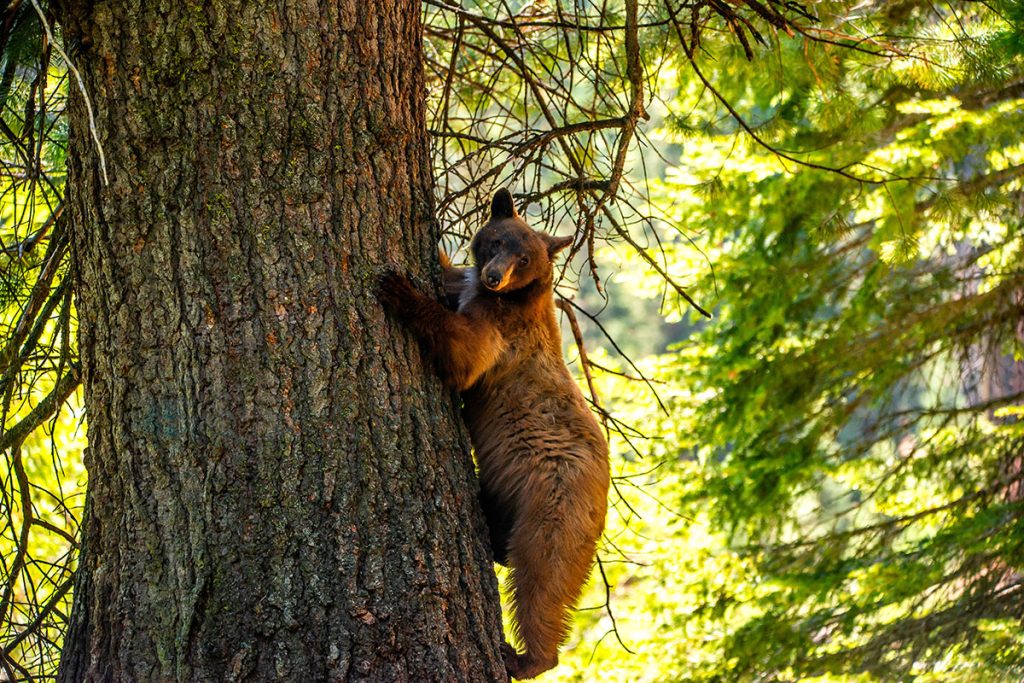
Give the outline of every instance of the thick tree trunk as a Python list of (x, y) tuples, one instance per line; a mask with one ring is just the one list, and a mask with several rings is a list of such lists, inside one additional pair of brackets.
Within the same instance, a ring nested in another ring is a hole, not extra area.
[(419, 8), (415, 0), (298, 2), (74, 1), (64, 10), (63, 29), (90, 98), (109, 178), (105, 186), (84, 99), (73, 85), (69, 189), (89, 430), (89, 495), (74, 611), (61, 668), (62, 681), (393, 680), (505, 680), (496, 586), (477, 504), (469, 450), (453, 401), (423, 364), (415, 342), (382, 314), (374, 295), (376, 276), (387, 262), (438, 278), (425, 125)]

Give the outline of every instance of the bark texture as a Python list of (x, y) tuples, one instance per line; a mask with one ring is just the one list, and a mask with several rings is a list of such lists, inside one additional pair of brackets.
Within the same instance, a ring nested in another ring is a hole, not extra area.
[(62, 27), (92, 104), (110, 182), (104, 185), (84, 99), (73, 86), (69, 192), (77, 278), (81, 352), (89, 423), (89, 497), (73, 617), (61, 667), (61, 681), (174, 681), (290, 680), (467, 681), (505, 680), (497, 592), (479, 510), (468, 445), (452, 396), (441, 388), (408, 333), (386, 319), (374, 295), (376, 277), (386, 262), (439, 282), (426, 135), (418, 1), (318, 1), (75, 1), (63, 8)]

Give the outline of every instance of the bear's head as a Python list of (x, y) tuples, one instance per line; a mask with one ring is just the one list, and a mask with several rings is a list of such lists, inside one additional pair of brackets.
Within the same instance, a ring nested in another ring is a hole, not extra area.
[(507, 189), (499, 189), (493, 197), (490, 220), (473, 238), (471, 248), (479, 281), (483, 287), (495, 293), (510, 292), (521, 289), (537, 281), (551, 280), (554, 256), (572, 243), (573, 238), (552, 236), (532, 230), (516, 212), (511, 194)]

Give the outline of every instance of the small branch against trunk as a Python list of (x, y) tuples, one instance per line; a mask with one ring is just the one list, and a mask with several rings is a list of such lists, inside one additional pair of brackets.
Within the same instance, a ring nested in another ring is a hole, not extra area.
[(15, 475), (18, 486), (22, 516), (22, 524), (16, 540), (16, 552), (13, 561), (8, 569), (7, 580), (0, 598), (0, 623), (8, 625), (8, 612), (11, 608), (14, 592), (23, 568), (28, 551), (28, 539), (34, 517), (33, 512), (30, 483), (23, 464), (21, 444), (24, 439), (23, 434), (11, 440), (10, 466)]
[(53, 46), (61, 56), (69, 70), (73, 73), (87, 109), (90, 132), (95, 143), (104, 185), (109, 185), (109, 181), (103, 147), (99, 137), (91, 101), (80, 73), (63, 48), (54, 40), (49, 23), (45, 14), (36, 0), (30, 0), (37, 13), (49, 44)]
[(41, 518), (35, 518), (33, 524), (61, 537), (67, 542), (70, 548), (77, 550), (79, 544), (77, 538), (70, 534), (65, 530)]

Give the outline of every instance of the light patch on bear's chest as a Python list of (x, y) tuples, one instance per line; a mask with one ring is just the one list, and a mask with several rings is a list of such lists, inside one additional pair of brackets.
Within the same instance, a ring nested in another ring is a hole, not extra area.
[(475, 295), (477, 290), (478, 278), (475, 268), (470, 268), (464, 273), (465, 285), (461, 290), (459, 294), (459, 301), (458, 309), (461, 313), (468, 303), (472, 300)]

